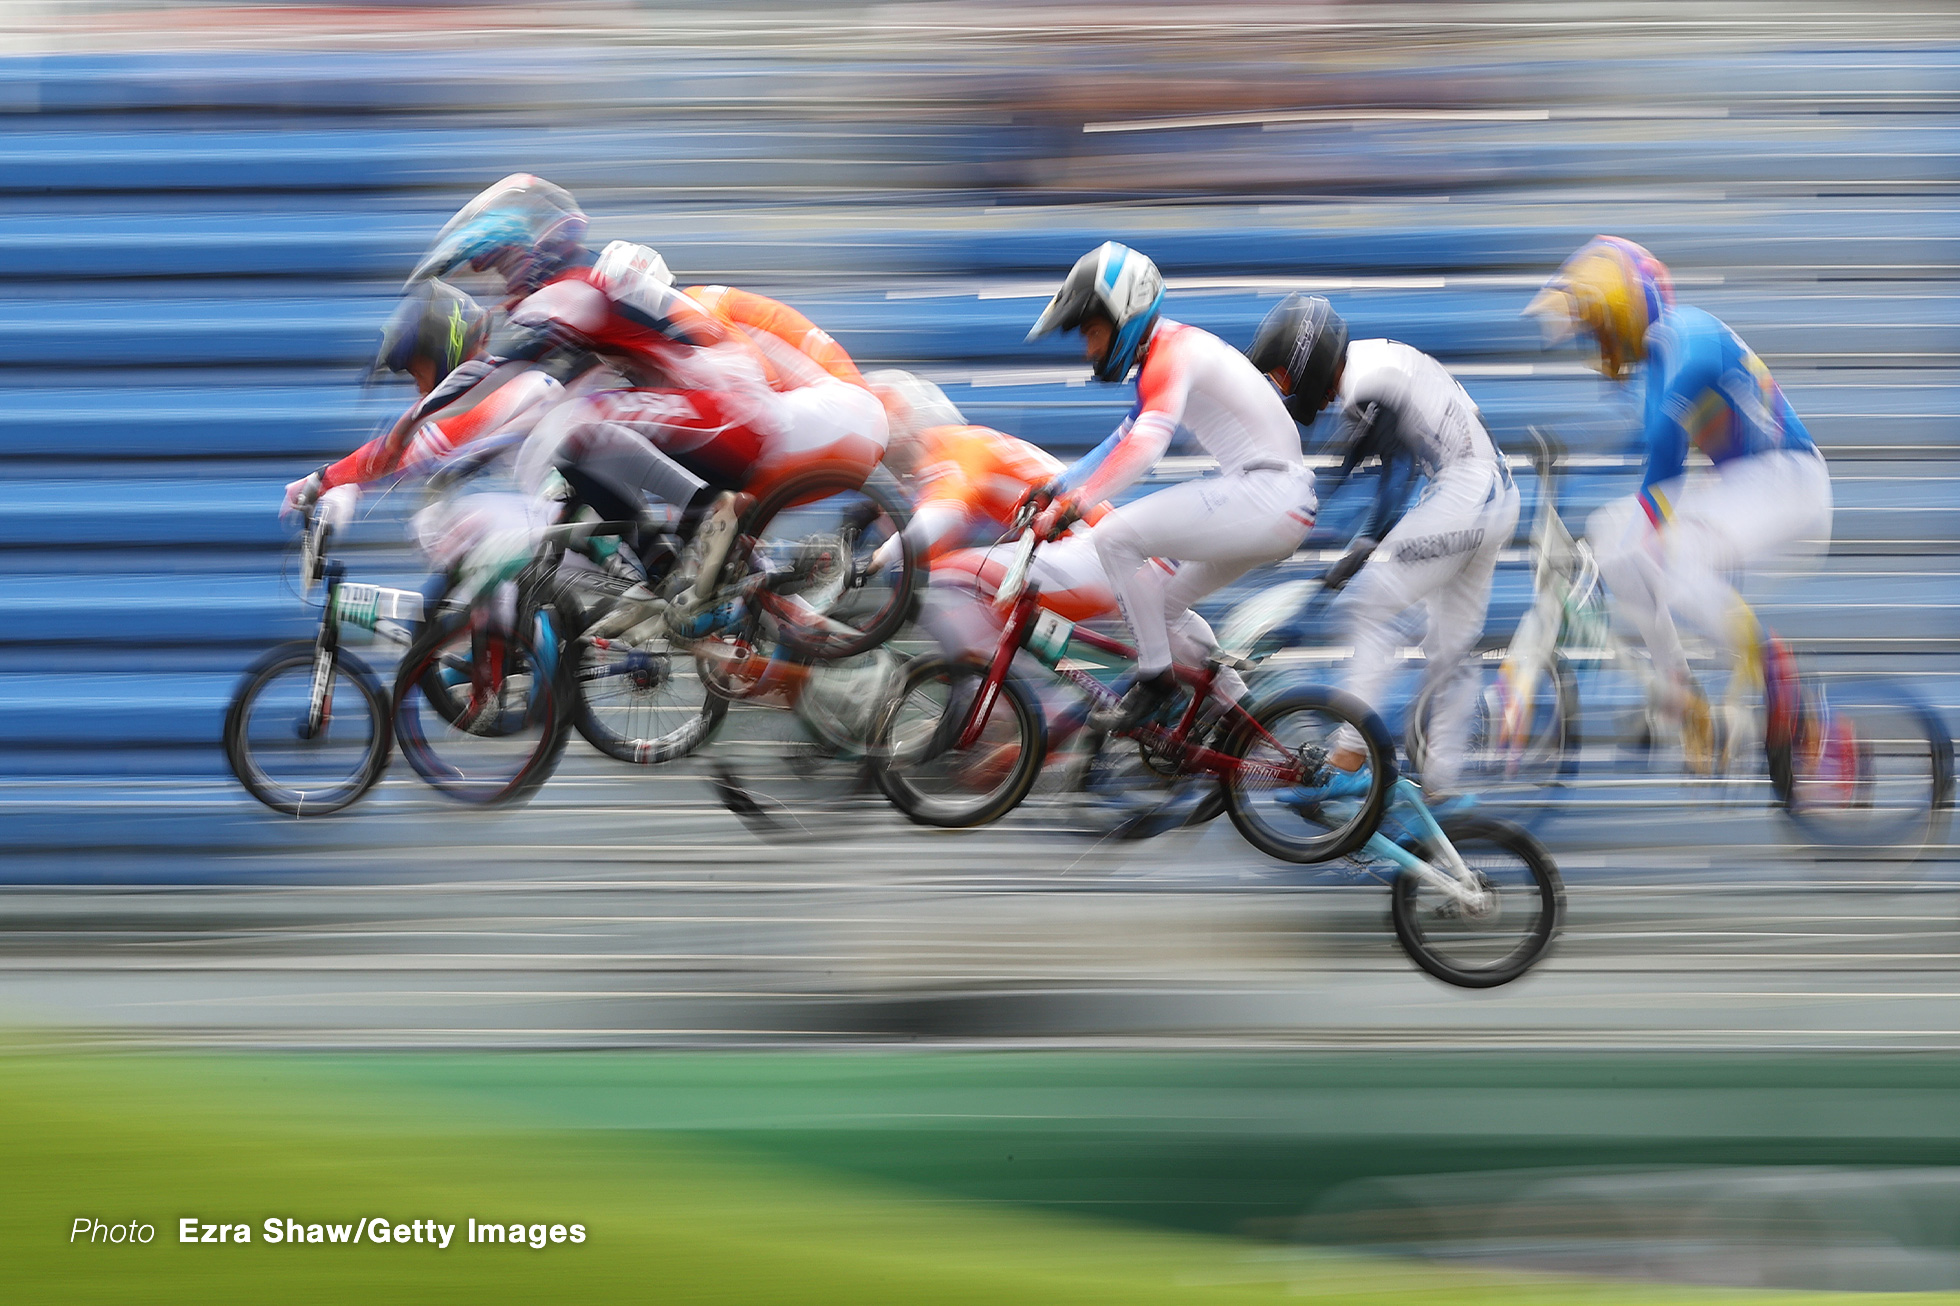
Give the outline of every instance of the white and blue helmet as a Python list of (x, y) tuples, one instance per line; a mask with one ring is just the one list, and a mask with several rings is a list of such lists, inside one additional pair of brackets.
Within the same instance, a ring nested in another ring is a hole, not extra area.
[(1159, 317), (1165, 291), (1163, 276), (1149, 258), (1121, 244), (1109, 241), (1079, 259), (1026, 338), (1032, 342), (1053, 332), (1078, 330), (1092, 313), (1107, 316), (1117, 331), (1108, 356), (1095, 370), (1096, 379), (1107, 382), (1124, 381), (1136, 361), (1136, 355)]

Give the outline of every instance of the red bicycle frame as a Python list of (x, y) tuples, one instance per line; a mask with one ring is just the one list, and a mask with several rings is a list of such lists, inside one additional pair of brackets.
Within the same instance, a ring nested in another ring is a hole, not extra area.
[[(1229, 779), (1244, 775), (1273, 779), (1286, 785), (1301, 782), (1298, 764), (1260, 763), (1189, 742), (1217, 676), (1216, 666), (1210, 663), (1198, 671), (1175, 665), (1172, 669), (1179, 682), (1192, 688), (1192, 699), (1175, 727), (1168, 731), (1157, 725), (1142, 725), (1133, 733), (1176, 761), (1181, 773), (1210, 772)], [(1024, 583), (1014, 598), (985, 678), (969, 709), (956, 746), (962, 750), (974, 747), (988, 722), (1015, 655), (1025, 644), (1040, 612), (1038, 586)], [(1068, 638), (1132, 662), (1137, 650), (1123, 642), (1077, 625)], [(1055, 673), (1094, 700), (1113, 701), (1116, 694), (1093, 677), (1074, 667), (1054, 666)], [(1282, 757), (1291, 753), (1235, 702), (1226, 709), (1236, 719), (1234, 732), (1250, 729)], [(1004, 590), (1015, 582), (1003, 582)]]

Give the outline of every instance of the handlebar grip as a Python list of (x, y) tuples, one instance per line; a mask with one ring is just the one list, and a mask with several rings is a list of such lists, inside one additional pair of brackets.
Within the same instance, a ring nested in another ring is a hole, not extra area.
[(995, 601), (996, 605), (1003, 608), (1008, 607), (1018, 600), (1025, 588), (1030, 563), (1038, 542), (1035, 531), (1027, 529), (1023, 533), (996, 594)]

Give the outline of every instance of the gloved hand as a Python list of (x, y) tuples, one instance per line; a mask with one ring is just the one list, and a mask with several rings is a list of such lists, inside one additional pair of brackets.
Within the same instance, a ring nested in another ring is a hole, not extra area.
[(1052, 540), (1083, 515), (1079, 494), (1071, 491), (1055, 498), (1034, 519), (1033, 528), (1039, 538), (1045, 541)]
[(344, 484), (325, 491), (317, 500), (316, 510), (321, 520), (337, 535), (351, 523), (361, 495), (360, 486), (353, 484)]
[(284, 499), (279, 514), (282, 521), (290, 524), (302, 518), (320, 496), (323, 488), (323, 471), (317, 470), (289, 484), (285, 489)]
[(1367, 561), (1379, 543), (1370, 537), (1359, 537), (1351, 545), (1348, 552), (1328, 569), (1324, 577), (1324, 583), (1327, 589), (1337, 591), (1343, 589)]

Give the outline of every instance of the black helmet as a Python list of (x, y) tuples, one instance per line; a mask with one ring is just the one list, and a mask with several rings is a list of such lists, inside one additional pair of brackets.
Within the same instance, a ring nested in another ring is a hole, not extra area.
[(383, 328), (381, 344), (371, 369), (371, 376), (386, 372), (405, 373), (417, 358), (430, 362), (438, 380), (477, 352), (489, 330), (490, 316), (472, 297), (439, 280), (433, 279), (415, 284), (402, 298)]
[(1300, 423), (1309, 424), (1331, 399), (1349, 341), (1348, 327), (1326, 298), (1294, 292), (1269, 312), (1259, 327), (1247, 355), (1254, 365), (1273, 379), (1285, 397), (1286, 410)]

